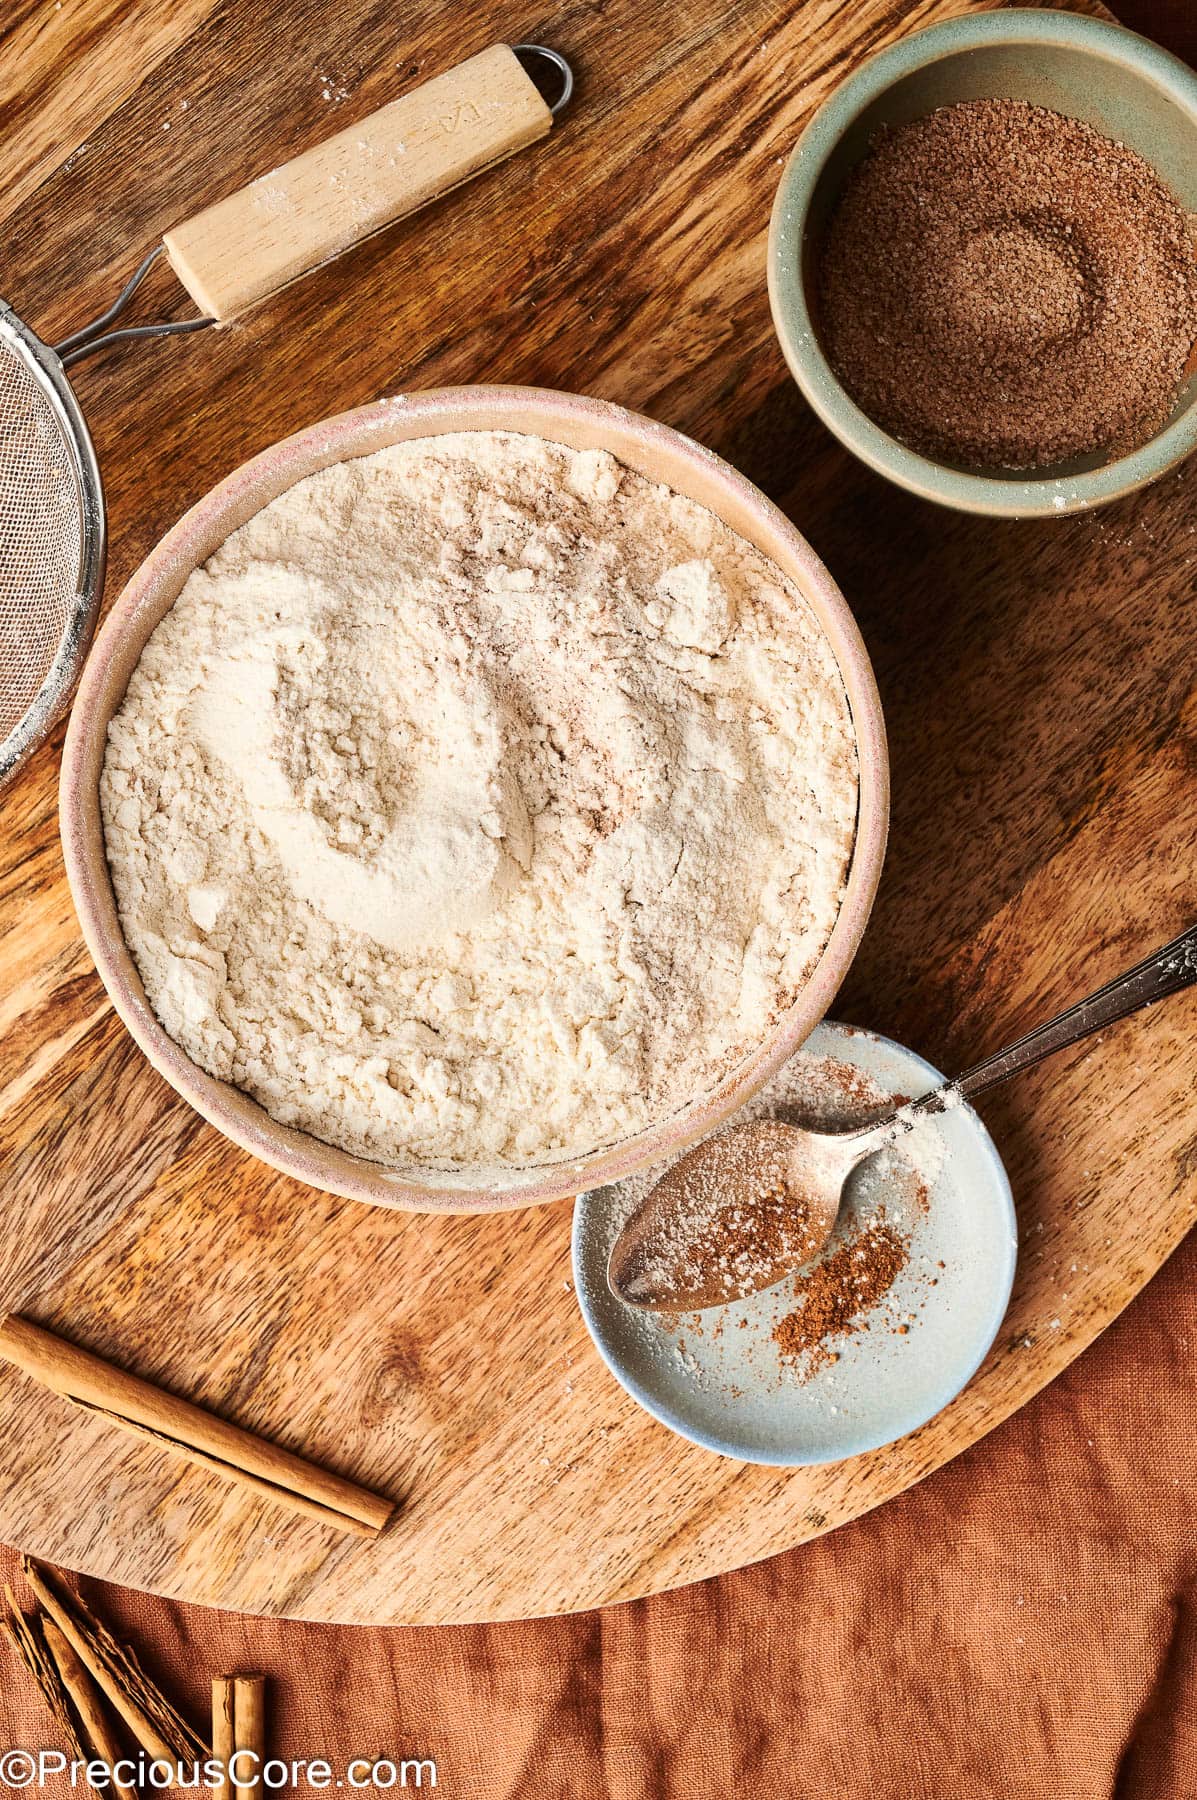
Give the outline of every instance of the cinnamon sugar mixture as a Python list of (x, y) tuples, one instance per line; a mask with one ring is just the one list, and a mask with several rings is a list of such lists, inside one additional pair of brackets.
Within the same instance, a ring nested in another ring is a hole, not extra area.
[(1145, 442), (1163, 425), (1178, 395), (1197, 334), (1197, 271), (1191, 227), (1176, 199), (1144, 158), (1076, 119), (1018, 100), (984, 99), (953, 105), (881, 134), (849, 181), (828, 231), (820, 273), (822, 328), (835, 371), (859, 406), (887, 431), (924, 453), (977, 466), (1033, 467), (1092, 453), (1121, 454)]

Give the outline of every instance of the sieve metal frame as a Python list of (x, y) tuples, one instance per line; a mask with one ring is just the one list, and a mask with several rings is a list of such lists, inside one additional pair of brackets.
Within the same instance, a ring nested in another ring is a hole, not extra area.
[(28, 327), (7, 302), (0, 300), (0, 338), (27, 370), (53, 409), (68, 453), (81, 517), (80, 556), (74, 595), (54, 659), (36, 696), (0, 747), (0, 788), (4, 787), (26, 757), (43, 741), (67, 705), (82, 669), (100, 609), (106, 565), (106, 512), (98, 462), (86, 423), (60, 357)]

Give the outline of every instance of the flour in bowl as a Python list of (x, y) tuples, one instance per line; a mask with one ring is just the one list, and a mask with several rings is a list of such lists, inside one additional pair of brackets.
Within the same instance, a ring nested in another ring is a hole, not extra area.
[(241, 528), (191, 578), (148, 642), (110, 727), (101, 792), (108, 855), (124, 934), (160, 1023), (202, 1069), (247, 1091), (276, 1119), (408, 1172), (511, 1167), (580, 1155), (658, 1123), (715, 1086), (790, 1006), (824, 949), (839, 910), (856, 827), (857, 775), (853, 725), (835, 658), (809, 605), (770, 561), (704, 509), (600, 453), (498, 431), (425, 438), (332, 466), (296, 484)]

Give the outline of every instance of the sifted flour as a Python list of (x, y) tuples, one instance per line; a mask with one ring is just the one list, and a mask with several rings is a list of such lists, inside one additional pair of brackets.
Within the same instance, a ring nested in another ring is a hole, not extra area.
[(269, 504), (197, 570), (147, 644), (110, 731), (101, 791), (109, 860), (125, 934), (157, 1016), (198, 1065), (250, 1092), (275, 1118), (409, 1171), (526, 1165), (585, 1152), (648, 1127), (706, 1091), (763, 1037), (809, 975), (835, 923), (853, 840), (857, 792), (854, 734), (837, 666), (810, 608), (773, 565), (705, 510), (598, 453), (501, 432), (423, 438), (320, 471)]

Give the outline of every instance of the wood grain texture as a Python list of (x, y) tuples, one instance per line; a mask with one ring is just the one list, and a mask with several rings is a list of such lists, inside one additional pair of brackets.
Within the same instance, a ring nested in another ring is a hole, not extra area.
[[(235, 462), (315, 418), (399, 388), (488, 378), (588, 390), (649, 412), (709, 443), (755, 479), (804, 529), (844, 587), (874, 657), (892, 741), (894, 831), (878, 907), (836, 1014), (902, 1038), (942, 1066), (962, 1066), (1192, 922), (1197, 712), (1192, 685), (1197, 542), (1191, 469), (1089, 518), (1000, 524), (941, 512), (887, 487), (841, 453), (798, 400), (769, 329), (763, 244), (777, 168), (809, 110), (868, 49), (962, 6), (929, 0), (570, 3), (543, 19), (513, 5), (413, 6), (401, 22), (375, 2), (196, 5), (156, 62), (142, 43), (146, 8), (73, 0), (83, 59), (100, 58), (93, 115), (82, 119), (70, 46), (44, 50), (53, 72), (23, 91), (24, 145), (87, 138), (88, 152), (24, 199), (5, 184), (0, 216), (19, 305), (51, 332), (99, 307), (159, 232), (282, 157), (491, 41), (539, 35), (577, 61), (579, 101), (548, 140), (222, 330), (105, 361), (78, 378), (109, 487), (113, 593), (167, 525)], [(154, 1076), (115, 1020), (77, 939), (54, 830), (58, 734), (6, 794), (0, 893), (0, 1152), (6, 1208), (0, 1297), (93, 1349), (405, 1504), (383, 1539), (364, 1546), (241, 1497), (0, 1371), (0, 1534), (47, 1558), (136, 1586), (244, 1610), (376, 1622), (500, 1618), (596, 1605), (693, 1579), (782, 1549), (881, 1503), (990, 1429), (1073, 1359), (1141, 1286), (1197, 1216), (1197, 1128), (1191, 1102), (1196, 995), (1182, 995), (1027, 1077), (983, 1108), (1010, 1168), (1025, 1243), (1011, 1312), (983, 1372), (942, 1416), (896, 1446), (834, 1468), (796, 1473), (741, 1466), (684, 1445), (635, 1409), (592, 1354), (568, 1286), (569, 1205), (493, 1218), (421, 1218), (379, 1213), (302, 1189), (229, 1148)], [(187, 303), (159, 269), (154, 294), (182, 314)], [(29, 9), (30, 60), (45, 37)]]

